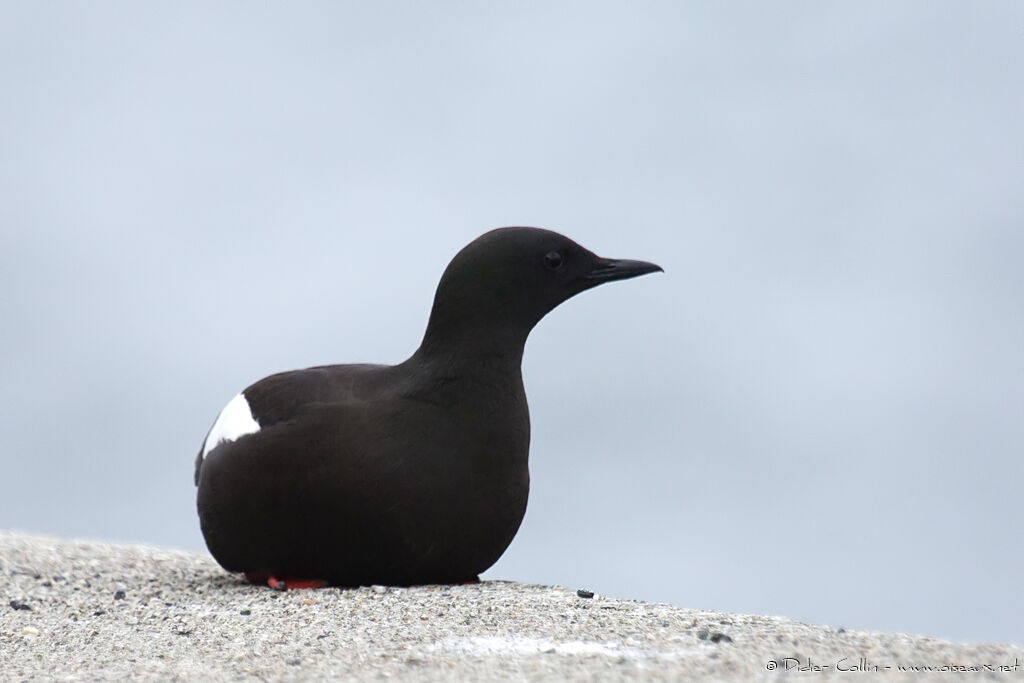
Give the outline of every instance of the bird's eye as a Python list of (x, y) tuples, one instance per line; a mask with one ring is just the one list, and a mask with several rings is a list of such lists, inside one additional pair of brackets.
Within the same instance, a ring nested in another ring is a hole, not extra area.
[(564, 262), (563, 254), (559, 251), (555, 250), (548, 253), (544, 256), (544, 264), (548, 269), (555, 270), (561, 267)]

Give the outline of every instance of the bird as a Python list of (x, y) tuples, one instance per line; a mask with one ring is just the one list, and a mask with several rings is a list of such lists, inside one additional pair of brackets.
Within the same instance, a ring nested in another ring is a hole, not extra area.
[(505, 227), (486, 232), (458, 252), (441, 275), (421, 344), (408, 359), (395, 365), (369, 364), (324, 365), (274, 374), (255, 382), (229, 401), (207, 433), (195, 461), (196, 502), (202, 535), (211, 554), (226, 571), (243, 573), (249, 581), (281, 589), (332, 586), (453, 584), (473, 582), (499, 559), (514, 538), (525, 515), (529, 489), (530, 418), (521, 370), (525, 341), (536, 324), (560, 303), (594, 286), (664, 270), (647, 261), (602, 258), (556, 231), (530, 227)]

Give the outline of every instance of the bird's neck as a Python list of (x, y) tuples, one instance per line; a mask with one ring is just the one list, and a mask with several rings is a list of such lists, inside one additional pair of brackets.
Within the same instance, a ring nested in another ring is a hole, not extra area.
[(469, 379), (476, 378), (496, 385), (506, 382), (521, 383), (521, 365), (525, 344), (529, 331), (498, 323), (488, 325), (443, 327), (433, 324), (429, 325), (419, 348), (410, 360), (432, 374)]

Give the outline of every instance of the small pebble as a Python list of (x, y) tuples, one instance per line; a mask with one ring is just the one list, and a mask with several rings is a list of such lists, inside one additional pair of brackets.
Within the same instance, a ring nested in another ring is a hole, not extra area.
[(576, 591), (576, 595), (581, 598), (590, 599), (594, 597), (594, 593), (591, 591), (583, 589), (579, 589)]
[(240, 614), (244, 616), (248, 616), (252, 614), (251, 610), (249, 609), (242, 609), (241, 611), (240, 609)]
[(114, 600), (124, 600), (126, 597), (126, 592), (123, 590), (117, 590), (114, 595)]
[(301, 664), (301, 659), (297, 658), (290, 658), (286, 660), (286, 664), (293, 666), (297, 666)]
[(697, 633), (697, 637), (702, 640), (708, 640), (714, 643), (724, 642), (729, 643), (733, 642), (731, 637), (721, 632), (712, 632), (707, 629), (702, 629)]
[(40, 631), (36, 628), (31, 626), (27, 626), (22, 629), (22, 633), (29, 635), (38, 635)]
[(31, 606), (24, 602), (19, 600), (11, 600), (9, 603), (10, 607), (16, 610), (32, 611)]
[(387, 587), (382, 585), (374, 585), (372, 588), (373, 592), (379, 594), (383, 594), (387, 592)]

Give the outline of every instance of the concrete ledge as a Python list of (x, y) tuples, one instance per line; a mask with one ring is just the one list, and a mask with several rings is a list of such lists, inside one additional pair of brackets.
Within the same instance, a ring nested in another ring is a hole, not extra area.
[(0, 648), (4, 680), (112, 680), (143, 677), (164, 680), (361, 680), (395, 676), (407, 680), (682, 680), (701, 677), (743, 680), (848, 678), (867, 671), (892, 679), (921, 680), (922, 674), (902, 672), (899, 667), (935, 667), (934, 680), (953, 680), (951, 673), (979, 669), (971, 678), (1024, 680), (1024, 650), (1012, 646), (955, 644), (918, 636), (846, 631), (797, 623), (783, 618), (718, 613), (602, 597), (582, 598), (570, 589), (495, 581), (469, 586), (430, 586), (405, 589), (374, 587), (351, 590), (328, 589), (279, 592), (250, 586), (223, 572), (208, 556), (136, 546), (70, 541), (0, 531)]

